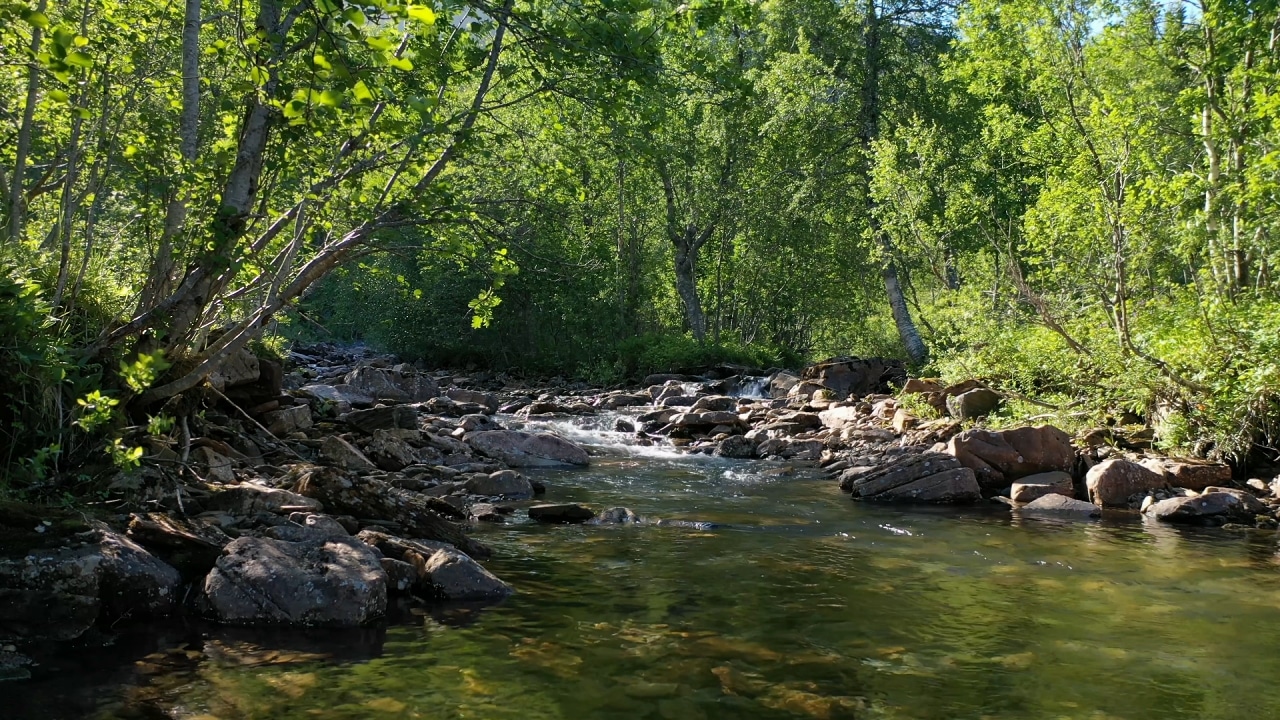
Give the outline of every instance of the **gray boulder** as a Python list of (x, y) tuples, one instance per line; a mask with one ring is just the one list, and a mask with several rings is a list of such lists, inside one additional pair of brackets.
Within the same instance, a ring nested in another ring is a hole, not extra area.
[(319, 454), (322, 459), (335, 466), (346, 469), (366, 472), (376, 470), (377, 466), (355, 446), (338, 436), (327, 436), (320, 447)]
[(378, 549), (386, 557), (409, 563), (415, 570), (414, 590), (423, 596), (459, 601), (501, 600), (514, 592), (510, 586), (489, 572), (465, 553), (446, 543), (401, 538), (370, 530), (363, 530), (356, 536), (358, 540)]
[(715, 455), (728, 458), (745, 459), (755, 457), (757, 443), (740, 435), (733, 435), (721, 441), (715, 451)]
[(981, 490), (971, 469), (962, 467), (954, 457), (939, 452), (903, 456), (873, 471), (852, 476), (848, 480), (848, 488), (854, 499), (877, 501), (934, 503), (939, 504), (962, 504), (975, 502), (981, 498)]
[(976, 388), (960, 394), (947, 397), (946, 404), (949, 414), (958, 419), (975, 419), (987, 415), (998, 407), (1002, 399), (998, 393), (986, 388)]
[(376, 400), (395, 402), (422, 402), (438, 396), (439, 392), (438, 386), (434, 379), (417, 373), (401, 366), (391, 369), (366, 366), (351, 371), (344, 379), (345, 383), (357, 392), (371, 396)]
[(491, 413), (498, 410), (500, 403), (499, 398), (494, 394), (474, 390), (452, 387), (445, 391), (445, 395), (450, 399), (460, 403), (472, 403), (480, 405), (484, 407)]
[(1267, 513), (1267, 507), (1255, 498), (1243, 492), (1211, 491), (1190, 498), (1186, 496), (1170, 498), (1153, 504), (1144, 511), (1146, 515), (1161, 521), (1173, 523), (1202, 524), (1221, 524), (1227, 522), (1245, 522), (1252, 523), (1257, 515)]
[(468, 433), (463, 440), (476, 452), (499, 461), (511, 467), (548, 467), (585, 466), (590, 463), (586, 451), (577, 445), (555, 435), (544, 433), (529, 433), (505, 430)]
[(1094, 504), (1058, 494), (1051, 494), (1040, 497), (1016, 510), (1021, 513), (1039, 513), (1061, 515), (1071, 515), (1083, 517), (1097, 517), (1101, 515), (1101, 509)]
[(528, 479), (512, 470), (496, 471), (486, 476), (472, 477), (466, 481), (465, 486), (468, 493), (485, 496), (499, 496), (516, 499), (534, 497), (534, 488)]
[(417, 412), (412, 407), (402, 406), (383, 406), (362, 410), (353, 411), (341, 416), (340, 420), (357, 429), (370, 434), (378, 430), (405, 429), (413, 430), (418, 428), (418, 419)]
[(302, 542), (288, 542), (263, 538), (241, 537), (229, 544), (205, 581), (204, 590), (213, 615), (219, 621), (230, 624), (289, 624), (311, 626), (359, 626), (380, 617), (385, 613), (387, 598), (387, 578), (378, 553), (356, 539), (336, 537)]

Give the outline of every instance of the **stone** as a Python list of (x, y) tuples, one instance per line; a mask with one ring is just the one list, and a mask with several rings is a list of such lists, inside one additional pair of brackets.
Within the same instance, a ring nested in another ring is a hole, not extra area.
[(360, 518), (376, 518), (393, 522), (412, 537), (446, 542), (474, 556), (487, 556), (490, 552), (488, 548), (466, 536), (463, 527), (445, 518), (457, 514), (457, 510), (443, 504), (440, 499), (397, 487), (383, 480), (370, 476), (353, 479), (333, 468), (315, 467), (305, 472), (299, 480), (298, 493), (322, 500), (330, 510)]
[(1086, 476), (1086, 484), (1090, 501), (1101, 507), (1127, 507), (1129, 498), (1134, 495), (1156, 489), (1167, 487), (1168, 483), (1162, 475), (1157, 474), (1137, 463), (1118, 458), (1103, 461), (1089, 470)]
[(349, 627), (363, 625), (384, 615), (387, 601), (387, 577), (378, 554), (366, 545), (352, 538), (333, 538), (294, 543), (264, 538), (241, 537), (229, 544), (204, 583), (204, 591), (213, 616), (219, 621), (230, 624), (282, 624)]
[(1012, 481), (1029, 475), (1053, 471), (1069, 472), (1075, 464), (1075, 450), (1066, 434), (1057, 428), (1045, 425), (1022, 427), (1010, 430), (992, 431), (978, 429), (968, 430), (952, 437), (947, 446), (947, 452), (956, 457), (963, 466), (973, 469), (984, 490), (998, 490), (1008, 486)]
[(865, 415), (854, 405), (831, 408), (818, 413), (819, 418), (822, 426), (836, 430), (840, 430), (847, 426), (856, 425)]
[(128, 536), (178, 570), (185, 582), (202, 578), (212, 569), (223, 548), (232, 540), (216, 525), (185, 520), (161, 513), (132, 514), (127, 531)]
[(380, 429), (373, 432), (373, 437), (366, 446), (366, 455), (378, 468), (391, 472), (397, 472), (418, 462), (418, 458), (413, 448), (406, 442), (395, 435), (393, 431)]
[(322, 459), (335, 466), (346, 469), (367, 472), (376, 470), (377, 466), (355, 446), (339, 436), (329, 436), (324, 439), (319, 450), (319, 454)]
[(1028, 476), (1012, 484), (1010, 496), (1014, 502), (1030, 502), (1040, 497), (1051, 494), (1070, 496), (1074, 493), (1074, 483), (1072, 477), (1069, 473), (1058, 471)]
[(245, 348), (230, 355), (220, 364), (215, 372), (210, 374), (210, 382), (215, 388), (226, 389), (251, 383), (259, 379), (260, 371), (260, 362), (256, 355)]
[(100, 557), (98, 568), (99, 599), (103, 614), (108, 618), (140, 618), (164, 615), (171, 611), (177, 601), (176, 594), (182, 579), (178, 570), (158, 558), (129, 538), (111, 531), (100, 525), (97, 552)]
[[(698, 399), (691, 408), (695, 411), (735, 411), (737, 407), (737, 399), (732, 397), (722, 396), (705, 396)], [(733, 413), (736, 418), (736, 411)]]
[(206, 479), (215, 482), (227, 484), (236, 482), (233, 461), (228, 457), (207, 446), (202, 446), (192, 449), (191, 456), (195, 463), (202, 466), (206, 469)]
[(512, 470), (504, 470), (495, 472), (485, 476), (473, 477), (467, 480), (465, 484), (466, 491), (471, 494), (486, 496), (498, 496), (515, 499), (531, 498), (535, 494), (532, 485), (527, 478)]
[(79, 637), (93, 625), (100, 613), (98, 564), (102, 559), (95, 553), (83, 549), (36, 550), (21, 558), (0, 559), (0, 641), (70, 640)]
[(592, 519), (588, 521), (588, 524), (598, 525), (607, 524), (635, 524), (643, 522), (640, 516), (631, 509), (624, 507), (615, 507), (603, 511), (599, 513)]
[(343, 384), (337, 385), (312, 384), (304, 386), (296, 391), (296, 395), (308, 400), (309, 404), (319, 411), (328, 416), (340, 415), (351, 411), (352, 407), (367, 407), (374, 404), (374, 400), (371, 396), (361, 393), (347, 385)]
[(981, 418), (997, 408), (1001, 402), (1002, 398), (998, 393), (986, 388), (976, 388), (957, 395), (949, 396), (946, 401), (947, 410), (951, 416), (961, 420)]
[(944, 388), (940, 381), (932, 379), (909, 378), (902, 387), (900, 394), (918, 394), (938, 392), (942, 392)]
[(531, 506), (528, 510), (529, 517), (540, 522), (555, 523), (582, 523), (595, 518), (596, 512), (582, 505), (570, 503), (562, 503), (560, 504), (544, 504)]
[(499, 398), (494, 394), (474, 390), (452, 387), (444, 392), (448, 398), (457, 402), (478, 404), (486, 408), (491, 413), (496, 412), (500, 405)]
[(381, 566), (387, 577), (387, 587), (389, 593), (398, 594), (406, 594), (419, 582), (419, 575), (415, 567), (406, 561), (385, 557), (381, 557), (380, 562)]
[(436, 596), (442, 599), (454, 601), (494, 601), (503, 599), (514, 592), (511, 586), (495, 576), (474, 560), (461, 552), (445, 550), (438, 550), (428, 558), (418, 572), (424, 576), (433, 589)]
[(291, 433), (308, 429), (314, 425), (310, 407), (306, 405), (296, 405), (264, 413), (262, 420), (269, 432), (278, 437), (286, 435)]
[(625, 407), (643, 406), (648, 405), (652, 402), (653, 398), (651, 396), (643, 394), (630, 394), (624, 393), (607, 397), (602, 400), (600, 404), (601, 408), (607, 410), (614, 410)]
[(504, 519), (503, 514), (495, 504), (489, 503), (475, 503), (469, 509), (469, 516), (471, 520), (482, 522), (504, 523)]
[(803, 461), (814, 461), (820, 459), (826, 444), (820, 440), (792, 440), (778, 454), (785, 458)]
[(499, 461), (511, 467), (548, 467), (587, 466), (590, 460), (584, 449), (558, 436), (546, 433), (530, 433), (506, 430), (468, 433), (463, 440), (476, 452)]
[(1145, 515), (1165, 522), (1195, 524), (1221, 524), (1227, 522), (1243, 522), (1252, 523), (1257, 515), (1266, 513), (1267, 507), (1249, 495), (1247, 500), (1243, 497), (1246, 493), (1234, 493), (1223, 491), (1209, 491), (1196, 496), (1182, 496), (1169, 498), (1152, 504), (1143, 511)]
[(894, 413), (891, 423), (894, 430), (897, 434), (902, 434), (915, 427), (919, 420), (903, 408), (897, 408)]
[(801, 381), (800, 377), (785, 371), (780, 371), (770, 377), (768, 383), (769, 396), (774, 398), (785, 397), (788, 395), (792, 387)]
[(804, 369), (801, 374), (802, 379), (812, 381), (833, 392), (840, 400), (874, 393), (888, 391), (890, 380), (906, 378), (905, 364), (901, 360), (881, 358), (862, 358), (843, 356), (829, 359)]
[(377, 430), (404, 429), (414, 430), (418, 429), (418, 412), (411, 407), (403, 406), (382, 406), (352, 412), (342, 415), (339, 419), (351, 426), (366, 433), (371, 434)]
[(696, 414), (698, 424), (714, 426), (718, 425), (735, 426), (742, 423), (737, 413), (730, 411), (707, 411)]
[(752, 441), (741, 435), (733, 435), (721, 441), (717, 446), (714, 454), (721, 457), (740, 459), (746, 459), (756, 457), (756, 442)]
[(448, 544), (401, 538), (370, 530), (363, 530), (356, 537), (361, 541), (377, 549), (385, 556), (412, 564), (417, 575), (414, 589), (423, 596), (458, 601), (500, 600), (512, 594), (513, 589), (481, 566), (465, 553)]
[(252, 483), (242, 483), (219, 490), (204, 500), (203, 504), (206, 510), (222, 510), (245, 516), (251, 516), (261, 513), (281, 514), (304, 508), (310, 511), (319, 511), (323, 509), (322, 504), (316, 500), (284, 489), (272, 488)]
[(856, 499), (880, 501), (921, 502), (944, 504), (961, 504), (975, 502), (981, 498), (981, 490), (971, 469), (962, 467), (954, 457), (940, 453), (923, 453), (902, 456), (872, 471), (849, 476), (842, 486)]
[(1018, 508), (1018, 512), (1069, 515), (1088, 517), (1097, 517), (1101, 515), (1101, 509), (1094, 504), (1059, 494), (1049, 494), (1038, 498), (1029, 503)]
[(1224, 485), (1230, 483), (1232, 476), (1232, 469), (1225, 464), (1202, 461), (1152, 457), (1141, 460), (1139, 464), (1164, 477), (1169, 486), (1201, 491), (1210, 486)]
[(368, 395), (377, 400), (393, 402), (422, 402), (438, 396), (439, 392), (436, 382), (430, 377), (413, 372), (404, 373), (404, 369), (390, 369), (365, 366), (351, 371), (344, 379), (345, 383), (358, 392)]

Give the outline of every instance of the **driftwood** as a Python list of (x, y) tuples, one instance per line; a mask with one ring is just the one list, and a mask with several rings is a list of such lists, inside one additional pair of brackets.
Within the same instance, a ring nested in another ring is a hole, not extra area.
[(473, 557), (487, 557), (492, 553), (488, 547), (466, 536), (463, 526), (445, 519), (432, 505), (433, 499), (415, 492), (396, 487), (381, 479), (370, 477), (349, 476), (337, 469), (318, 467), (302, 475), (297, 488), (300, 494), (320, 500), (328, 509), (366, 518), (377, 518), (393, 521), (399, 525), (407, 537), (441, 541), (451, 544)]

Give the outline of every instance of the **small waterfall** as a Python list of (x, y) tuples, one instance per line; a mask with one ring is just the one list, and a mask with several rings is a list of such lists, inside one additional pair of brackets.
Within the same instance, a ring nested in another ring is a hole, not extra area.
[(743, 377), (735, 390), (731, 395), (734, 397), (753, 399), (767, 399), (769, 396), (770, 377)]
[(658, 458), (685, 458), (689, 456), (677, 450), (664, 438), (640, 439), (630, 432), (620, 432), (614, 429), (619, 419), (635, 424), (635, 414), (613, 411), (590, 416), (549, 418), (545, 419), (533, 418), (524, 421), (513, 417), (502, 417), (502, 424), (508, 428), (533, 432), (551, 432), (584, 447), (602, 450), (606, 454)]

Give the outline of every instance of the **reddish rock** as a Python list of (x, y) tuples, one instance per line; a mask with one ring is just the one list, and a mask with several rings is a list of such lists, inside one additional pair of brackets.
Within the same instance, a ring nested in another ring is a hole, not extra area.
[(1038, 473), (1057, 471), (1069, 472), (1075, 461), (1075, 450), (1066, 434), (1053, 426), (1034, 426), (1001, 431), (969, 430), (952, 437), (947, 446), (947, 451), (963, 465), (972, 469), (984, 490), (1001, 489), (1014, 480)]
[(1230, 467), (1224, 464), (1193, 460), (1166, 458), (1145, 458), (1139, 464), (1164, 477), (1170, 486), (1201, 491), (1211, 486), (1228, 484), (1231, 480), (1232, 472)]
[(1016, 502), (1030, 502), (1047, 495), (1056, 494), (1070, 497), (1074, 491), (1072, 475), (1065, 472), (1056, 471), (1048, 473), (1042, 473), (1026, 477), (1012, 485), (1010, 497)]
[(1136, 494), (1163, 487), (1167, 487), (1168, 483), (1162, 475), (1157, 474), (1137, 463), (1122, 459), (1111, 459), (1098, 464), (1089, 470), (1086, 481), (1090, 501), (1101, 507), (1127, 507), (1129, 497)]

